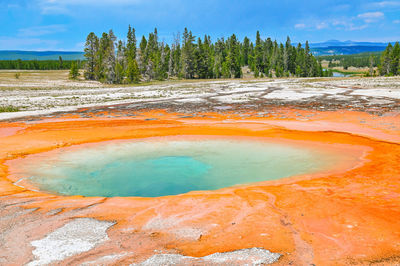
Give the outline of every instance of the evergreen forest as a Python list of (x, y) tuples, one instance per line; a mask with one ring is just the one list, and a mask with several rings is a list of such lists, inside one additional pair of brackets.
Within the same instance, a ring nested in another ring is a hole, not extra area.
[(207, 35), (202, 38), (196, 38), (186, 27), (181, 37), (178, 33), (171, 46), (159, 40), (157, 29), (150, 33), (147, 37), (143, 36), (139, 43), (136, 38), (135, 29), (129, 26), (126, 41), (118, 40), (111, 29), (108, 33), (103, 33), (101, 37), (92, 32), (87, 37), (84, 50), (86, 61), (84, 73), (84, 77), (89, 80), (97, 80), (108, 84), (131, 83), (136, 83), (140, 81), (163, 80), (175, 78), (198, 79), (239, 78), (243, 76), (242, 70), (245, 65), (253, 72), (255, 77), (287, 77), (291, 76), (304, 77), (314, 77), (327, 76), (330, 72), (324, 71), (316, 57), (312, 55), (307, 41), (304, 46), (300, 44), (293, 46), (288, 36), (286, 43), (279, 43), (268, 38), (263, 40), (258, 31), (254, 43), (246, 36), (242, 42), (234, 34), (227, 39), (221, 38), (212, 43), (211, 37)]
[(387, 47), (383, 52), (380, 59), (380, 64), (378, 68), (379, 70), (380, 75), (389, 76), (400, 75), (400, 46), (399, 42), (396, 42), (394, 46), (390, 42)]
[(65, 70), (70, 69), (73, 64), (76, 64), (80, 68), (84, 66), (80, 60), (77, 61), (73, 60), (63, 60), (60, 55), (59, 60), (20, 60), (22, 59), (14, 60), (0, 60), (0, 69), (8, 69), (13, 70), (11, 69), (22, 70)]

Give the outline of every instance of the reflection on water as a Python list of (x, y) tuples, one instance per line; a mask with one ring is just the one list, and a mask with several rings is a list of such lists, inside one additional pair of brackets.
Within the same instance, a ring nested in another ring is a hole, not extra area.
[(345, 74), (338, 72), (333, 72), (333, 77), (348, 77), (352, 75)]

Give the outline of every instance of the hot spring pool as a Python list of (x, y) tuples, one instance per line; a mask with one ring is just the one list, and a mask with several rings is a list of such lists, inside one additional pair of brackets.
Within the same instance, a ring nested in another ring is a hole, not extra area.
[(338, 156), (334, 154), (322, 154), (314, 149), (284, 144), (280, 144), (257, 140), (237, 139), (181, 140), (164, 138), (166, 139), (114, 142), (110, 142), (67, 149), (24, 163), (23, 174), (29, 177), (30, 181), (41, 190), (63, 195), (81, 195), (85, 196), (124, 197), (130, 196), (153, 197), (181, 194), (191, 191), (206, 190), (213, 190), (236, 185), (277, 179), (302, 174), (314, 172), (335, 164), (338, 160)]

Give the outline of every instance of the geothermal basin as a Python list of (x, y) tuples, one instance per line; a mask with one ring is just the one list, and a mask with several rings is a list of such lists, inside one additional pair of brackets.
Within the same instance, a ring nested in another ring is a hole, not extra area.
[(63, 195), (80, 195), (90, 197), (127, 197), (131, 196), (148, 197), (155, 197), (182, 194), (192, 191), (214, 190), (232, 186), (278, 179), (308, 173), (312, 173), (336, 166), (345, 161), (356, 160), (350, 156), (297, 144), (279, 143), (270, 139), (238, 137), (218, 138), (211, 136), (171, 136), (160, 138), (150, 138), (127, 141), (118, 141), (104, 142), (88, 145), (80, 145), (70, 148), (66, 148), (30, 156), (19, 162), (17, 171), (21, 181), (25, 179), (40, 190)]
[(131, 105), (103, 107), (47, 116), (0, 122), (0, 265), (212, 265), (371, 265), (397, 265), (400, 261), (400, 166), (400, 119), (398, 111), (377, 113), (339, 110), (329, 111), (304, 110), (300, 108), (266, 107), (262, 110), (240, 110), (240, 105), (219, 112), (203, 111), (182, 113), (164, 109), (136, 110)]

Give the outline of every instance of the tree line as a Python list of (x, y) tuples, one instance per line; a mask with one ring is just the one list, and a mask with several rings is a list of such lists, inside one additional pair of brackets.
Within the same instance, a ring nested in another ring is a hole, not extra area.
[(174, 40), (171, 45), (159, 40), (157, 29), (148, 34), (147, 38), (143, 36), (138, 45), (135, 33), (135, 29), (129, 26), (126, 41), (118, 40), (111, 29), (108, 33), (103, 33), (101, 37), (92, 32), (87, 36), (84, 50), (86, 61), (84, 68), (84, 77), (89, 80), (96, 80), (106, 83), (136, 83), (142, 80), (162, 80), (174, 78), (197, 79), (226, 78), (239, 78), (243, 76), (242, 67), (248, 66), (253, 73), (255, 77), (287, 77), (291, 76), (306, 77), (316, 77), (329, 75), (331, 73), (323, 70), (320, 63), (312, 54), (307, 41), (304, 47), (300, 44), (292, 46), (289, 36), (285, 44), (279, 43), (268, 38), (264, 41), (257, 31), (255, 43), (251, 42), (249, 38), (245, 37), (242, 43), (234, 34), (227, 39), (221, 38), (212, 43), (210, 36), (206, 35), (202, 38), (196, 38), (186, 27), (182, 35), (178, 34), (174, 36)]
[(61, 55), (58, 60), (20, 60), (22, 59), (14, 60), (0, 60), (0, 69), (21, 70), (65, 70), (70, 69), (73, 64), (76, 64), (79, 69), (83, 66), (83, 62), (79, 61), (71, 60), (63, 60)]
[(390, 42), (383, 52), (380, 60), (381, 62), (380, 66), (378, 68), (381, 75), (389, 76), (400, 75), (400, 46), (399, 42), (396, 42), (393, 46)]
[(318, 59), (322, 61), (325, 60), (329, 62), (328, 65), (329, 68), (338, 67), (344, 67), (342, 68), (347, 69), (350, 67), (357, 67), (361, 68), (366, 67), (370, 67), (371, 63), (373, 67), (377, 67), (380, 63), (380, 58), (381, 52), (366, 52), (364, 53), (348, 55), (337, 55), (319, 56)]

